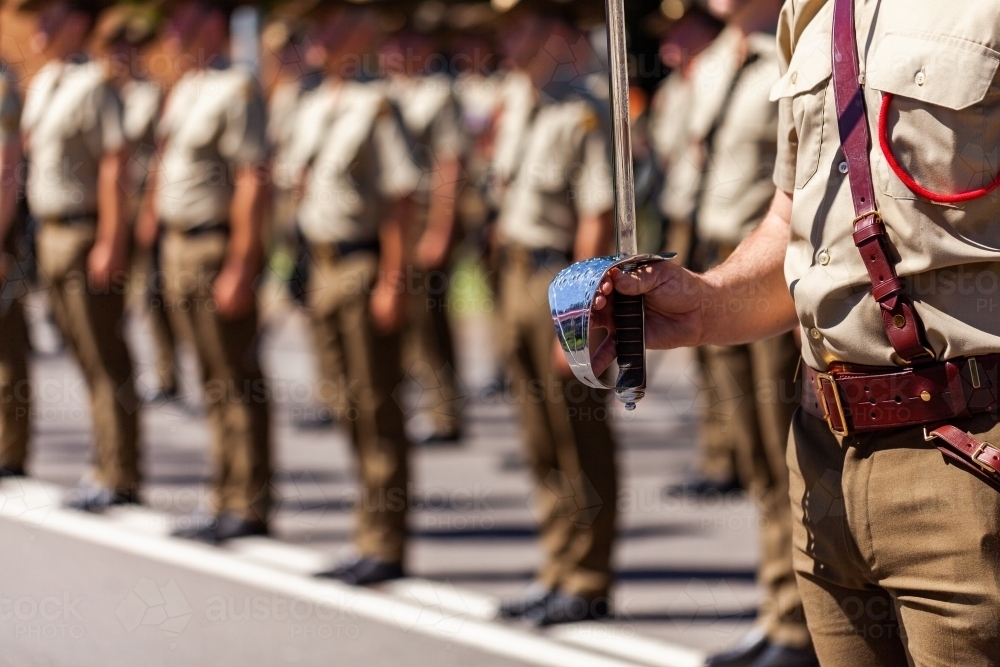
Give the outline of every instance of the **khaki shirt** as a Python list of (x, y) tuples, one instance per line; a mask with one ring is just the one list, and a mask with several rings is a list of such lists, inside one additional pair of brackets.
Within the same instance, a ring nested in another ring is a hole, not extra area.
[(0, 62), (0, 145), (4, 145), (11, 141), (18, 140), (21, 115), (21, 101), (16, 82), (2, 62)]
[(132, 218), (136, 216), (140, 207), (139, 194), (144, 190), (155, 153), (156, 130), (162, 101), (162, 90), (160, 86), (150, 81), (132, 79), (122, 85), (120, 92), (124, 107), (123, 122), (125, 136), (129, 143), (131, 153), (124, 169), (127, 180), (121, 184), (130, 200), (129, 207)]
[(298, 184), (298, 179), (305, 165), (293, 163), (290, 154), (293, 140), (297, 130), (298, 115), (307, 97), (316, 91), (317, 84), (311, 81), (314, 75), (310, 74), (306, 79), (291, 81), (278, 85), (274, 91), (268, 104), (268, 116), (267, 135), (273, 155), (272, 176), (275, 185), (280, 189), (291, 190)]
[(388, 85), (387, 92), (391, 101), (397, 105), (407, 132), (415, 144), (429, 148), (436, 156), (458, 157), (463, 151), (460, 115), (450, 79), (445, 74), (415, 77), (400, 76), (392, 78)]
[(564, 101), (542, 102), (526, 130), (523, 157), (514, 181), (507, 192), (500, 211), (499, 227), (503, 240), (534, 249), (549, 249), (569, 253), (573, 250), (578, 219), (585, 215), (600, 215), (612, 209), (614, 203), (609, 141), (593, 103), (577, 97), (571, 97)]
[(657, 202), (659, 209), (669, 221), (689, 220), (693, 214), (700, 175), (700, 151), (688, 142), (687, 131), (692, 103), (692, 85), (689, 77), (685, 77), (681, 72), (675, 71), (659, 86), (651, 102), (649, 129), (650, 143), (664, 173), (664, 186)]
[(27, 196), (30, 209), (35, 216), (42, 219), (96, 213), (99, 163), (104, 155), (119, 151), (125, 144), (122, 116), (122, 103), (102, 64), (94, 62), (75, 63), (50, 62), (40, 69), (28, 86), (21, 126), (27, 138), (26, 150), (30, 161), (27, 183)]
[(304, 194), (299, 210), (299, 225), (307, 239), (315, 243), (366, 242), (375, 241), (386, 205), (413, 194), (423, 176), (410, 157), (410, 148), (396, 112), (387, 98), (382, 83), (339, 82), (327, 81), (310, 97), (301, 110), (291, 153), (295, 163), (309, 165)]
[(503, 186), (509, 184), (513, 179), (521, 160), (525, 146), (524, 138), (529, 126), (531, 116), (536, 104), (536, 94), (530, 77), (522, 71), (515, 70), (504, 75), (499, 92), (500, 99), (495, 133), (493, 162), (492, 169), (497, 180)]
[(248, 166), (262, 166), (267, 156), (265, 107), (261, 93), (249, 73), (237, 67), (223, 69), (204, 69), (185, 74), (169, 94), (157, 132), (163, 147), (157, 186), (157, 211), (166, 228), (185, 230), (201, 225), (228, 221), (237, 171)]
[[(882, 91), (895, 95), (889, 120), (889, 142), (899, 161), (921, 185), (942, 192), (958, 192), (991, 183), (998, 171), (997, 148), (1000, 143), (1000, 86), (996, 78), (1000, 54), (1000, 2), (951, 4), (918, 0), (885, 0), (876, 3), (858, 0), (857, 35), (866, 84), (864, 91), (873, 141), (871, 160), (877, 200), (894, 252), (900, 259), (895, 268), (905, 282), (938, 359), (1000, 351), (1000, 217), (997, 193), (960, 205), (940, 205), (918, 198), (890, 171), (877, 141), (877, 121)], [(774, 177), (778, 188), (793, 194), (792, 228), (784, 269), (803, 328), (804, 360), (818, 369), (835, 360), (883, 366), (899, 362), (886, 337), (863, 261), (851, 238), (854, 213), (848, 180), (839, 169), (842, 160), (831, 78), (832, 1), (796, 0), (786, 3), (777, 34), (784, 73), (770, 95), (781, 104), (778, 157)]]
[(743, 37), (737, 30), (727, 29), (699, 56), (692, 73), (692, 94), (689, 128), (689, 140), (703, 144), (715, 127), (710, 153), (707, 157), (700, 201), (697, 205), (697, 231), (698, 239), (735, 246), (762, 220), (774, 195), (772, 174), (777, 148), (778, 105), (768, 100), (768, 92), (781, 74), (773, 35), (759, 33), (746, 36), (747, 60), (742, 60), (740, 50)]

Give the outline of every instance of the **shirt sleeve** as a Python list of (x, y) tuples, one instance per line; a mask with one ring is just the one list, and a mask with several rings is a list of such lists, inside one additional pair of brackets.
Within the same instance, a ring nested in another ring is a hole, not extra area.
[(433, 133), (433, 149), (436, 155), (440, 156), (455, 157), (464, 154), (463, 137), (461, 129), (461, 121), (458, 106), (454, 98), (449, 98), (448, 102), (434, 120)]
[(387, 102), (378, 114), (373, 131), (373, 138), (378, 174), (378, 191), (385, 199), (393, 201), (403, 198), (413, 193), (418, 186), (422, 176), (421, 172), (410, 157), (409, 145), (397, 114), (393, 110)]
[[(575, 174), (572, 169), (569, 174), (577, 213), (580, 216), (589, 216), (600, 215), (612, 209), (614, 205), (613, 179), (608, 137), (602, 128), (598, 127), (594, 119), (583, 138), (581, 154), (581, 169)], [(588, 110), (589, 115), (594, 113)]]
[(249, 79), (243, 82), (237, 95), (227, 109), (224, 118), (224, 125), (218, 144), (219, 153), (223, 158), (232, 162), (238, 167), (265, 161), (268, 154), (266, 105), (257, 86)]
[(98, 144), (103, 155), (119, 152), (126, 145), (126, 140), (124, 128), (124, 113), (122, 100), (116, 89), (108, 83), (104, 83), (97, 90), (97, 130), (99, 134)]
[[(798, 139), (794, 121), (791, 97), (784, 97), (778, 100), (778, 127), (777, 148), (773, 180), (777, 188), (787, 193), (794, 192), (797, 161)], [(781, 15), (777, 35), (778, 55), (780, 75), (784, 76), (788, 69), (792, 54), (792, 7), (793, 3), (787, 3)]]

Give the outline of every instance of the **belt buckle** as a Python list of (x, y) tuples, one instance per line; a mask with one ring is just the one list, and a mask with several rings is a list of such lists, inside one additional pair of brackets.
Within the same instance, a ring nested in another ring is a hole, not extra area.
[[(848, 424), (845, 412), (835, 378), (830, 373), (817, 373), (816, 378), (816, 388), (824, 414), (824, 418), (831, 432), (836, 436), (845, 437), (849, 434)], [(839, 418), (843, 428), (839, 430), (834, 426), (831, 411), (822, 384), (824, 380), (830, 383), (833, 390), (834, 400)]]
[(972, 462), (989, 474), (994, 476), (1000, 474), (1000, 470), (998, 470), (992, 466), (979, 460), (979, 456), (984, 453), (987, 447), (998, 451), (997, 447), (988, 442), (982, 442), (972, 455)]

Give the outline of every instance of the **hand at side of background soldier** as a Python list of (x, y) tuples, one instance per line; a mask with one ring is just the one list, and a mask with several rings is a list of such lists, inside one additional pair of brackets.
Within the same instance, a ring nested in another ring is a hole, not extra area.
[(447, 236), (440, 233), (427, 230), (421, 237), (415, 248), (415, 261), (421, 269), (428, 271), (441, 269), (445, 265), (450, 248), (450, 240)]
[(214, 295), (219, 314), (223, 317), (229, 319), (238, 319), (247, 315), (251, 312), (256, 296), (254, 289), (254, 282), (255, 274), (244, 263), (227, 263), (220, 272), (215, 281), (213, 287)]
[(127, 270), (128, 253), (124, 247), (115, 247), (119, 245), (111, 241), (97, 241), (88, 255), (88, 276), (90, 284), (95, 288), (100, 290), (108, 287), (113, 282), (124, 280)]
[(377, 283), (371, 296), (370, 306), (372, 322), (378, 333), (388, 334), (397, 330), (403, 323), (405, 312), (405, 304), (404, 293), (400, 286), (382, 276)]

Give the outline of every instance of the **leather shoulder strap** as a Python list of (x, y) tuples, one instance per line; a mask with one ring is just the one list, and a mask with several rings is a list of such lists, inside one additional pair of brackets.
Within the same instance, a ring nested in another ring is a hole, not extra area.
[(888, 251), (888, 240), (885, 227), (876, 205), (870, 160), (870, 135), (859, 67), (853, 0), (835, 0), (832, 36), (832, 73), (840, 139), (847, 164), (849, 180), (855, 211), (853, 238), (863, 258), (872, 286), (871, 294), (879, 304), (885, 332), (896, 354), (907, 363), (933, 360), (932, 352), (924, 342), (923, 328), (910, 300), (903, 292), (904, 283), (897, 275)]

